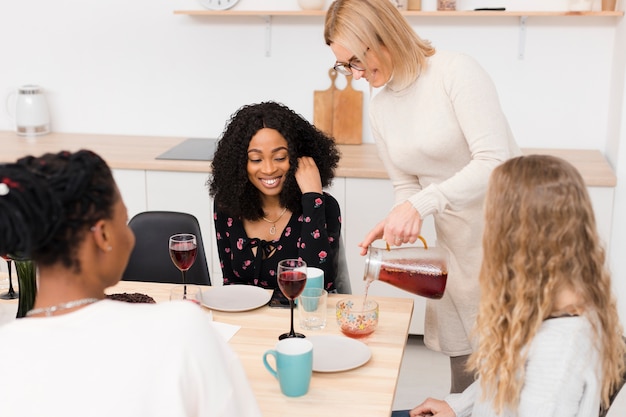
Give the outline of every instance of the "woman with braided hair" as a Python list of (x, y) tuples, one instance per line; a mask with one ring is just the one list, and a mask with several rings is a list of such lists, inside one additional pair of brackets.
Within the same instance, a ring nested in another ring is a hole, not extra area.
[(127, 211), (109, 167), (99, 156), (87, 150), (21, 158), (16, 163), (0, 165), (0, 253), (18, 254), (35, 262), (39, 270), (38, 291), (34, 307), (25, 317), (0, 326), (0, 357), (7, 358), (0, 373), (0, 392), (7, 400), (2, 402), (2, 417), (15, 417), (44, 415), (69, 416), (235, 416), (256, 417), (261, 415), (239, 360), (215, 329), (206, 313), (194, 304), (182, 301), (156, 304), (134, 304), (105, 299), (105, 289), (114, 285), (120, 280), (134, 244), (134, 235), (127, 225)]

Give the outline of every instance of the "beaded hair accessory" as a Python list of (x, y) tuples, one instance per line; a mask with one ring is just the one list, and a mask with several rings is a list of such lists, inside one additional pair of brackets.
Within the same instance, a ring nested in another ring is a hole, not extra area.
[(21, 185), (17, 182), (13, 181), (9, 178), (7, 177), (3, 177), (1, 182), (0, 183), (0, 196), (5, 196), (9, 194), (10, 188), (17, 188)]

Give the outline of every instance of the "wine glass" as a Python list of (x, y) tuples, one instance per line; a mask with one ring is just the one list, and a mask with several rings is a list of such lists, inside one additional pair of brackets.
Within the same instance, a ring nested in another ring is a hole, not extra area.
[(286, 259), (278, 262), (278, 285), (283, 294), (290, 300), (291, 321), (290, 332), (279, 335), (279, 340), (295, 337), (304, 338), (304, 334), (294, 332), (294, 301), (303, 291), (306, 285), (307, 271), (307, 265), (303, 260), (297, 259)]
[(174, 264), (182, 273), (182, 282), (184, 287), (183, 298), (185, 298), (187, 290), (186, 281), (186, 271), (192, 266), (195, 261), (197, 253), (197, 242), (195, 234), (181, 233), (183, 234), (176, 234), (169, 237), (169, 250), (170, 256)]
[(7, 292), (0, 295), (0, 299), (10, 300), (11, 299), (15, 299), (19, 297), (19, 293), (14, 290), (12, 283), (12, 260), (7, 256), (9, 255), (0, 255), (0, 257), (1, 257), (6, 260), (8, 267), (9, 284), (9, 288)]

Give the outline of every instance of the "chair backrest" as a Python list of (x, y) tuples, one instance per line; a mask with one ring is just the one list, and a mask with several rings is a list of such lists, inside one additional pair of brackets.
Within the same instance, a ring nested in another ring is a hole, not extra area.
[(343, 238), (339, 238), (339, 249), (337, 253), (337, 275), (335, 279), (335, 286), (339, 294), (352, 294), (351, 285), (347, 263), (344, 245)]
[(191, 233), (196, 235), (198, 251), (196, 260), (186, 275), (186, 283), (205, 285), (211, 285), (207, 261), (200, 228), (197, 218), (193, 215), (188, 213), (167, 211), (147, 211), (136, 214), (129, 222), (129, 226), (135, 234), (136, 243), (123, 276), (122, 280), (133, 281), (176, 283), (182, 284), (182, 275), (170, 258), (168, 245), (170, 236), (179, 233)]

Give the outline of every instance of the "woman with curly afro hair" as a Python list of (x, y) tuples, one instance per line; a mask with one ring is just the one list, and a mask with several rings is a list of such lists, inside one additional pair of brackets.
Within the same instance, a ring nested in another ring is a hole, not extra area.
[(282, 104), (273, 101), (242, 106), (230, 119), (219, 141), (212, 164), (212, 176), (208, 182), (210, 194), (214, 199), (214, 218), (217, 243), (224, 284), (246, 284), (269, 288), (277, 288), (277, 266), (279, 261), (288, 258), (301, 258), (310, 266), (324, 270), (324, 289), (334, 292), (341, 227), (341, 213), (337, 201), (322, 189), (331, 184), (340, 155), (333, 139), (320, 131), (300, 115)]

